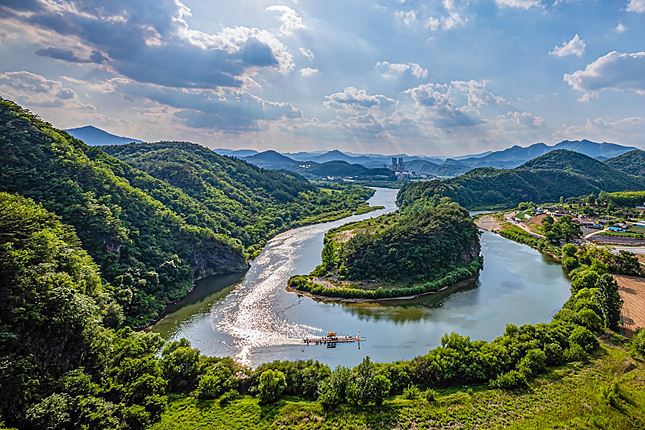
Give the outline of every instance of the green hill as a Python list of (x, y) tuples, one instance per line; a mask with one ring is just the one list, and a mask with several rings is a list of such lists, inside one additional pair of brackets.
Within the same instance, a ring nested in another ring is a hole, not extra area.
[(322, 262), (309, 277), (295, 276), (288, 282), (291, 288), (317, 295), (344, 298), (366, 298), (379, 299), (427, 293), (476, 276), (481, 264), (479, 257), (480, 248), (478, 231), (467, 211), (454, 202), (447, 199), (431, 202), (421, 200), (394, 213), (342, 226), (327, 233), (322, 254)]
[(630, 151), (619, 156), (606, 160), (605, 163), (612, 168), (629, 174), (640, 176), (645, 176), (645, 151), (635, 149), (637, 150)]
[(371, 191), (361, 188), (349, 188), (347, 192), (322, 191), (297, 174), (262, 169), (239, 159), (221, 156), (206, 148), (195, 144), (176, 142), (163, 142), (151, 144), (138, 144), (103, 147), (107, 153), (152, 176), (181, 190), (196, 203), (197, 208), (187, 208), (173, 196), (150, 189), (146, 182), (137, 185), (177, 212), (191, 214), (186, 218), (189, 222), (238, 239), (251, 254), (258, 251), (268, 239), (281, 231), (313, 220), (322, 215), (334, 213), (342, 214), (360, 206), (371, 195)]
[(601, 162), (581, 154), (565, 150), (556, 150), (528, 162), (519, 167), (511, 169), (478, 168), (456, 178), (410, 183), (399, 192), (398, 203), (404, 206), (422, 197), (443, 196), (449, 197), (463, 206), (470, 209), (489, 207), (512, 207), (523, 201), (544, 202), (557, 200), (561, 197), (568, 197), (607, 191), (639, 190), (645, 186), (645, 179), (621, 172)]

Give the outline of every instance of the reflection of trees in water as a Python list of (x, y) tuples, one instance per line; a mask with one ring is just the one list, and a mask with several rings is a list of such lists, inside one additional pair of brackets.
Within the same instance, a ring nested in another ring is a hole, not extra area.
[(451, 295), (458, 292), (462, 292), (476, 288), (478, 285), (478, 281), (474, 281), (457, 289), (437, 293), (412, 300), (389, 302), (351, 304), (343, 305), (346, 311), (364, 321), (390, 321), (397, 325), (401, 325), (412, 322), (426, 321), (431, 319), (433, 315), (433, 309), (440, 307), (443, 302)]

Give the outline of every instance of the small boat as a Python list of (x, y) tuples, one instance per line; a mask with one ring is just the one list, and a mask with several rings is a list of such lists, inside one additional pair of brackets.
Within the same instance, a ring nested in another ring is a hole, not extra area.
[(351, 343), (364, 341), (365, 339), (360, 336), (342, 335), (339, 336), (336, 332), (328, 332), (326, 336), (318, 337), (309, 337), (303, 339), (303, 343), (308, 345), (312, 344), (315, 345), (325, 344), (329, 347), (334, 347), (338, 343)]

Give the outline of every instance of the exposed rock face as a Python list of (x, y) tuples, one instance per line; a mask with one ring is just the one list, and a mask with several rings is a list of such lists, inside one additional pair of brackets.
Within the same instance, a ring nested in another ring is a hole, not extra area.
[(247, 270), (249, 266), (241, 252), (230, 248), (220, 248), (212, 250), (199, 252), (194, 252), (191, 256), (190, 264), (191, 266), (191, 274), (194, 279), (200, 279), (209, 276), (221, 274), (242, 272)]

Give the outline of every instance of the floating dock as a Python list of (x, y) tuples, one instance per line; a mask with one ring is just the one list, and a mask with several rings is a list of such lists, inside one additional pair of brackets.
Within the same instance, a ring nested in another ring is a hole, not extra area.
[(310, 337), (302, 339), (304, 344), (311, 345), (319, 345), (323, 344), (330, 345), (334, 345), (338, 343), (359, 343), (366, 340), (360, 336), (343, 335), (339, 336), (334, 332), (329, 332), (326, 336), (318, 337)]

